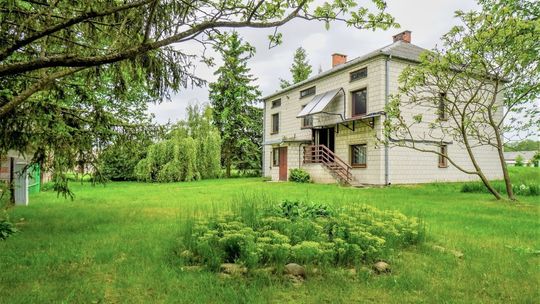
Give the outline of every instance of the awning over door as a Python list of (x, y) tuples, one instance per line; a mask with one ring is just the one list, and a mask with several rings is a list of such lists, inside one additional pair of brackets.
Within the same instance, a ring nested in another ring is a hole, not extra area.
[(334, 90), (328, 91), (314, 96), (312, 100), (305, 106), (297, 116), (297, 118), (300, 118), (315, 114), (324, 112), (325, 109), (331, 102), (339, 93), (343, 89), (339, 88)]

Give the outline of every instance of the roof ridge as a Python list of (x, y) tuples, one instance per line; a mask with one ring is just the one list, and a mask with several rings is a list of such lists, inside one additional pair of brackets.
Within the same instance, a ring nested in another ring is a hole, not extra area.
[(393, 54), (388, 53), (399, 46), (411, 45), (417, 48), (425, 50), (425, 49), (416, 45), (410, 43), (406, 43), (402, 41), (397, 41), (359, 56), (342, 64), (340, 64), (300, 82), (297, 83), (283, 89), (274, 92), (262, 98), (262, 100), (268, 99), (273, 97), (284, 92), (289, 91), (318, 79), (324, 77), (333, 73), (339, 70), (344, 69), (358, 63), (369, 59), (374, 57), (379, 54), (391, 55)]

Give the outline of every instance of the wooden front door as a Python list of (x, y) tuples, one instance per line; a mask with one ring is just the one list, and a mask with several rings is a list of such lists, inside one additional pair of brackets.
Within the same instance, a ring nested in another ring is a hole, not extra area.
[(279, 180), (282, 181), (287, 181), (287, 147), (280, 147), (279, 150)]

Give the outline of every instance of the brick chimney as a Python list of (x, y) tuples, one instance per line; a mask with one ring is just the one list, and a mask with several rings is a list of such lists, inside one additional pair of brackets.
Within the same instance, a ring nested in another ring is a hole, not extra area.
[(332, 67), (334, 67), (338, 65), (346, 63), (347, 59), (347, 55), (340, 54), (336, 53), (332, 54)]
[(400, 33), (393, 36), (393, 42), (402, 41), (406, 43), (411, 43), (411, 31), (406, 30), (406, 31)]

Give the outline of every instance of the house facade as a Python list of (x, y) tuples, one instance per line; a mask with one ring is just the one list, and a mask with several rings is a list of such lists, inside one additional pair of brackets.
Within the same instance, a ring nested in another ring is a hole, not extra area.
[[(418, 63), (419, 54), (426, 50), (411, 43), (411, 31), (406, 31), (392, 37), (394, 43), (347, 62), (347, 56), (340, 54), (332, 54), (332, 68), (315, 76), (270, 95), (264, 98), (263, 174), (275, 181), (288, 179), (290, 169), (301, 168), (309, 172), (314, 182), (380, 185), (473, 180), (476, 176), (464, 174), (436, 154), (419, 152), (406, 148), (385, 146), (380, 140), (384, 137), (383, 124), (386, 118), (384, 110), (390, 95), (398, 92), (398, 77), (407, 65)], [(501, 177), (496, 150), (484, 146), (481, 151), (476, 151), (482, 167), (489, 179)], [(452, 154), (452, 158), (465, 167), (471, 166), (466, 152), (456, 144), (450, 143), (440, 147), (442, 153)]]

